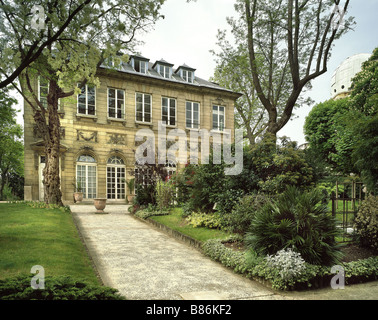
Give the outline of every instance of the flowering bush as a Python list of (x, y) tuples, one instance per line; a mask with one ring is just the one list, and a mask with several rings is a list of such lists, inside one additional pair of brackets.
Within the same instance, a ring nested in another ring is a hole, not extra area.
[(288, 249), (283, 249), (279, 251), (274, 255), (268, 255), (266, 258), (269, 267), (277, 270), (284, 281), (289, 280), (295, 278), (301, 274), (306, 268), (305, 262), (301, 257), (300, 253), (296, 252), (290, 248)]

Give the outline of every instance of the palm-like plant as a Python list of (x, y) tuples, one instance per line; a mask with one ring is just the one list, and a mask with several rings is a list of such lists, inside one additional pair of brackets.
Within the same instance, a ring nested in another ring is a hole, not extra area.
[(329, 214), (327, 206), (321, 203), (322, 197), (321, 193), (316, 190), (302, 193), (296, 187), (289, 187), (277, 200), (273, 200), (263, 207), (255, 214), (245, 238), (246, 245), (261, 254), (274, 254), (282, 249), (291, 248), (300, 253), (305, 261), (312, 264), (323, 265), (330, 265), (339, 262), (342, 255), (334, 238), (339, 235), (335, 219)]

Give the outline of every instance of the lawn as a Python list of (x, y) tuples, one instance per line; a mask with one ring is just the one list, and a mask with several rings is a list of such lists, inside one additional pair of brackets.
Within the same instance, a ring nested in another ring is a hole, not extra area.
[(12, 204), (8, 203), (0, 203), (0, 279), (4, 279), (10, 277), (23, 273), (32, 275), (30, 272), (32, 267), (36, 265), (42, 266), (45, 272), (45, 276), (54, 276), (67, 275), (74, 278), (83, 279), (94, 284), (99, 284), (99, 283), (86, 250), (80, 239), (72, 217), (69, 212), (56, 209), (33, 208), (23, 203)]
[(229, 237), (230, 233), (225, 232), (221, 230), (215, 229), (202, 228), (202, 227), (195, 228), (187, 223), (187, 221), (182, 216), (182, 208), (172, 208), (169, 215), (161, 216), (155, 216), (149, 217), (152, 219), (172, 229), (180, 232), (192, 238), (203, 242), (212, 239), (225, 239)]

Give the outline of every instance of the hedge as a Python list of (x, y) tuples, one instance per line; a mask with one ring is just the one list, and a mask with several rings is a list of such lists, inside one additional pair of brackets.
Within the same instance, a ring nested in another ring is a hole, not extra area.
[(44, 289), (33, 289), (31, 285), (31, 275), (19, 275), (19, 276), (2, 280), (0, 280), (0, 300), (125, 300), (125, 298), (119, 294), (118, 290), (104, 286), (95, 285), (82, 280), (74, 279), (68, 276), (59, 276), (53, 277), (49, 276), (44, 279)]

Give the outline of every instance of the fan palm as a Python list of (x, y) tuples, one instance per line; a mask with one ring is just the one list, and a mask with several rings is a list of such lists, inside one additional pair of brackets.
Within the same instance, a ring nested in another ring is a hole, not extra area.
[(312, 264), (323, 265), (331, 265), (339, 262), (341, 257), (340, 246), (336, 243), (335, 238), (339, 233), (337, 228), (335, 219), (329, 214), (327, 206), (321, 203), (322, 197), (321, 193), (316, 190), (309, 192), (300, 192), (296, 187), (289, 187), (277, 200), (273, 200), (258, 211), (251, 222), (250, 228), (246, 235), (245, 241), (247, 246), (261, 254), (274, 254), (282, 249), (291, 248), (300, 253), (305, 261)]

